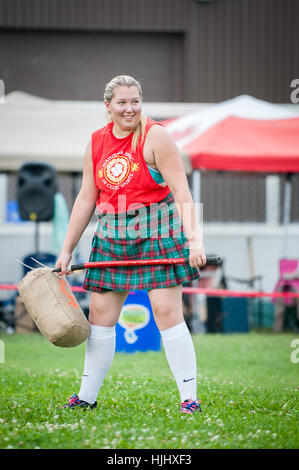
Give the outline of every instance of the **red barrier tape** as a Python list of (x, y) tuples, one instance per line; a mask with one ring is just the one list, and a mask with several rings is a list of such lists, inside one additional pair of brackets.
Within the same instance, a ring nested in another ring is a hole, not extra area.
[[(183, 294), (203, 294), (208, 296), (235, 297), (265, 297), (276, 298), (280, 297), (287, 298), (299, 298), (299, 292), (295, 293), (296, 292), (263, 292), (241, 291), (234, 291), (227, 289), (213, 289), (203, 288), (183, 287)], [(0, 284), (0, 290), (10, 290), (17, 291), (17, 285), (13, 284)], [(75, 292), (87, 293), (88, 291), (79, 286), (71, 286), (72, 291)]]

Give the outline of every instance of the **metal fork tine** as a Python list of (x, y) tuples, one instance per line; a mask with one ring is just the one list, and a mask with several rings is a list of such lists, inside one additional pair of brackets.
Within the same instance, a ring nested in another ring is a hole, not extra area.
[(38, 264), (44, 267), (48, 267), (46, 265), (39, 262), (39, 261), (32, 257), (29, 257)]
[(36, 269), (32, 267), (27, 265), (20, 261), (16, 259), (17, 262), (22, 265), (32, 270)]

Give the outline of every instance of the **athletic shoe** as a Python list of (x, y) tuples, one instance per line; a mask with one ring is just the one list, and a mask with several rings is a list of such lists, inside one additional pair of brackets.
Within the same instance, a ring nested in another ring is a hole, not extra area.
[(180, 412), (182, 413), (191, 414), (195, 412), (199, 412), (203, 411), (201, 409), (200, 403), (201, 405), (201, 400), (197, 399), (196, 400), (188, 399), (190, 400), (186, 400), (180, 404)]
[(72, 409), (76, 407), (83, 408), (88, 408), (92, 409), (97, 407), (97, 403), (96, 400), (93, 404), (89, 404), (88, 402), (78, 399), (80, 398), (75, 394), (70, 397), (69, 403), (66, 404), (62, 407), (64, 408), (68, 408)]

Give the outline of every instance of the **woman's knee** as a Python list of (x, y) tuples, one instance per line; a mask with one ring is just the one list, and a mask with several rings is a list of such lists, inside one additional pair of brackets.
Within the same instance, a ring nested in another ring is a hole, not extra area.
[(90, 303), (89, 312), (89, 322), (94, 325), (105, 326), (114, 326), (117, 320), (115, 322), (114, 316), (100, 303), (92, 299)]
[(157, 325), (159, 329), (169, 328), (183, 321), (183, 316), (182, 309), (177, 306), (170, 305), (164, 304), (152, 305), (153, 314)]
[(92, 293), (91, 298), (89, 312), (89, 323), (100, 326), (114, 326), (118, 320), (121, 310), (124, 301), (122, 297), (114, 293), (96, 294)]

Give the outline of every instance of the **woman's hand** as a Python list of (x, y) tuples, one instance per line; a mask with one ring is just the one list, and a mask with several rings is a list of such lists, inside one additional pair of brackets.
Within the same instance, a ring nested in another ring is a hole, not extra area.
[(189, 245), (189, 263), (192, 268), (198, 269), (206, 264), (207, 261), (206, 258), (204, 246), (200, 243), (191, 242)]
[(73, 272), (68, 270), (67, 269), (72, 257), (72, 253), (62, 251), (59, 257), (56, 262), (55, 267), (56, 268), (60, 268), (60, 272), (57, 274), (62, 275), (67, 275)]

